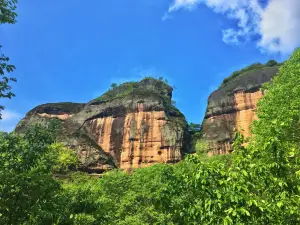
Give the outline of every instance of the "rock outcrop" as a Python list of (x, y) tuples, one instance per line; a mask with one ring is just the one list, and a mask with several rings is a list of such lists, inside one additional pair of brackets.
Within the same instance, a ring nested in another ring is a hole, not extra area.
[(251, 135), (249, 126), (256, 117), (255, 111), (258, 101), (263, 97), (263, 92), (261, 89), (263, 83), (271, 81), (278, 71), (278, 65), (266, 66), (267, 65), (256, 64), (260, 68), (248, 69), (246, 68), (230, 78), (225, 79), (223, 83), (219, 89), (215, 91), (209, 96), (207, 109), (205, 115), (202, 125), (203, 135), (203, 139), (209, 143), (209, 154), (224, 154), (232, 151), (232, 140), (234, 127), (246, 137)]
[(116, 167), (126, 170), (148, 166), (158, 162), (170, 163), (174, 163), (181, 160), (187, 146), (186, 141), (188, 136), (186, 120), (182, 113), (171, 104), (172, 92), (172, 88), (164, 82), (151, 78), (146, 78), (139, 82), (133, 82), (125, 83), (110, 90), (98, 98), (91, 101), (86, 104), (64, 103), (45, 104), (37, 107), (30, 111), (25, 117), (17, 126), (16, 131), (21, 133), (29, 126), (37, 123), (42, 124), (47, 121), (55, 119), (61, 122), (61, 130), (60, 141), (62, 141), (71, 148), (77, 151), (80, 157), (82, 170), (99, 173)]

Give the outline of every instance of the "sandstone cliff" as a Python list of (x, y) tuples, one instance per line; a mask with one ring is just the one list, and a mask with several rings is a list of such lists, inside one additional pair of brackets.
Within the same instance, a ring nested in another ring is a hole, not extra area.
[(255, 64), (255, 65), (234, 73), (231, 77), (225, 79), (219, 89), (215, 91), (209, 96), (207, 109), (205, 115), (202, 125), (203, 137), (209, 144), (209, 154), (224, 154), (232, 151), (232, 140), (234, 127), (236, 129), (247, 137), (251, 135), (249, 126), (256, 117), (255, 113), (256, 105), (263, 95), (263, 91), (260, 89), (263, 83), (271, 81), (272, 77), (275, 76), (278, 71), (278, 64), (270, 66), (259, 64)]
[(172, 163), (180, 161), (186, 149), (187, 131), (187, 124), (185, 118), (182, 113), (171, 104), (172, 92), (172, 88), (164, 82), (156, 80), (152, 78), (146, 78), (139, 82), (133, 82), (125, 83), (110, 90), (98, 98), (91, 101), (86, 104), (66, 103), (58, 103), (41, 105), (31, 110), (17, 126), (16, 131), (22, 133), (25, 129), (31, 125), (55, 119), (61, 122), (61, 131), (60, 140), (70, 147), (78, 152), (81, 162), (81, 169), (90, 172), (95, 172), (99, 173), (117, 167), (125, 170), (129, 170), (135, 168), (148, 166), (158, 162), (168, 163)]

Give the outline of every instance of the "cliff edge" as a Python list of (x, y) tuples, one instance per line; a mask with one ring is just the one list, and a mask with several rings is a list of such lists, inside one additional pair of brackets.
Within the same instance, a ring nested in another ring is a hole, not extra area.
[(209, 154), (224, 154), (232, 151), (233, 132), (235, 128), (246, 137), (250, 136), (250, 125), (256, 118), (255, 110), (258, 102), (263, 97), (263, 92), (261, 88), (264, 83), (271, 81), (273, 77), (277, 74), (280, 64), (272, 60), (265, 64), (266, 65), (257, 63), (243, 69), (235, 72), (229, 77), (225, 79), (220, 87), (209, 96), (208, 103), (204, 119), (202, 125), (203, 139), (209, 143)]

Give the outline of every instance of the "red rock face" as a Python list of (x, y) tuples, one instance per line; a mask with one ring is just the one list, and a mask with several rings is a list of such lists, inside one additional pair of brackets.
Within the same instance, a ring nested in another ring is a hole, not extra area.
[(257, 119), (255, 112), (256, 107), (258, 102), (263, 96), (263, 94), (261, 90), (259, 90), (259, 91), (251, 93), (237, 92), (234, 96), (236, 104), (236, 109), (237, 111), (235, 115), (235, 126), (241, 134), (242, 133), (245, 137), (249, 137), (251, 134), (250, 130), (250, 126), (253, 120)]
[(166, 139), (163, 130), (166, 129), (168, 121), (164, 111), (148, 112), (142, 112), (142, 106), (138, 106), (139, 112), (133, 113), (128, 113), (125, 117), (117, 118), (110, 117), (100, 118), (89, 121), (88, 127), (90, 126), (93, 134), (95, 134), (98, 143), (104, 151), (112, 155), (116, 163), (121, 169), (128, 170), (152, 165), (156, 163), (178, 162), (182, 159), (181, 152), (182, 142), (180, 141), (175, 145), (170, 146)]
[(71, 149), (78, 153), (80, 162), (80, 169), (90, 173), (101, 173), (113, 168), (120, 168), (124, 170), (130, 170), (136, 168), (149, 166), (155, 163), (171, 163), (178, 162), (182, 157), (181, 153), (185, 151), (184, 144), (187, 127), (187, 123), (183, 114), (171, 104), (172, 92), (172, 87), (161, 81), (151, 78), (146, 78), (138, 82), (128, 82), (110, 90), (99, 97), (85, 104), (67, 103), (51, 103), (38, 106), (31, 110), (18, 125), (16, 130), (21, 133), (25, 131), (28, 126), (36, 124), (44, 124), (48, 121), (55, 119), (60, 122), (61, 134), (58, 139)]
[(255, 112), (258, 102), (263, 96), (261, 89), (262, 84), (271, 80), (273, 76), (277, 73), (278, 68), (267, 68), (258, 71), (250, 72), (229, 82), (227, 85), (223, 86), (216, 91), (212, 93), (208, 100), (208, 105), (205, 117), (202, 124), (203, 134), (204, 140), (208, 141), (209, 145), (209, 155), (222, 154), (226, 154), (232, 152), (232, 138), (234, 129), (236, 129), (246, 137), (251, 136), (250, 124), (257, 118)]
[(231, 113), (212, 116), (208, 117), (204, 122), (204, 129), (208, 130), (217, 124), (223, 128), (221, 129), (227, 131), (227, 136), (224, 137), (223, 141), (214, 142), (212, 136), (209, 146), (210, 150), (209, 155), (222, 154), (226, 154), (232, 152), (231, 139), (233, 133), (234, 127), (242, 134), (246, 137), (248, 137), (251, 135), (250, 126), (252, 122), (256, 119), (255, 111), (258, 101), (262, 98), (263, 94), (261, 90), (251, 93), (239, 92), (235, 93), (233, 97), (235, 104), (233, 107), (235, 111)]
[(160, 163), (177, 162), (181, 160), (181, 154), (180, 150), (182, 146), (181, 145), (176, 145), (168, 146), (168, 143), (165, 143), (165, 138), (163, 132), (164, 127), (167, 123), (167, 119), (164, 111), (159, 111), (157, 112), (141, 112), (128, 114), (125, 119), (124, 128), (123, 144), (120, 163), (120, 168), (128, 170), (134, 168), (149, 166), (155, 163)]

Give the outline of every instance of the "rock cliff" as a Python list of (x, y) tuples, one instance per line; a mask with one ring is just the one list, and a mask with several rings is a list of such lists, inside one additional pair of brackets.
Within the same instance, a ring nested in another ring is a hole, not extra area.
[(86, 171), (99, 173), (112, 168), (120, 168), (126, 170), (148, 166), (158, 162), (171, 163), (180, 161), (186, 149), (187, 144), (186, 141), (188, 137), (186, 120), (182, 113), (171, 104), (172, 92), (172, 88), (164, 82), (151, 78), (146, 78), (139, 82), (129, 82), (113, 88), (98, 98), (91, 101), (85, 104), (69, 103), (57, 103), (41, 105), (28, 112), (25, 117), (16, 127), (17, 132), (22, 133), (28, 127), (37, 123), (41, 124), (51, 120), (58, 120), (61, 125), (61, 130), (60, 141), (62, 141), (71, 148), (77, 151), (80, 157), (81, 165), (81, 169)]
[(276, 62), (274, 65), (269, 65), (255, 64), (240, 71), (233, 73), (231, 77), (225, 79), (219, 89), (213, 92), (208, 99), (208, 104), (204, 119), (202, 124), (203, 138), (205, 140), (209, 143), (209, 154), (224, 154), (232, 151), (232, 140), (234, 127), (236, 129), (247, 137), (251, 135), (249, 127), (252, 121), (256, 119), (255, 110), (258, 102), (263, 95), (263, 91), (260, 89), (263, 83), (271, 81), (278, 71), (279, 66)]

